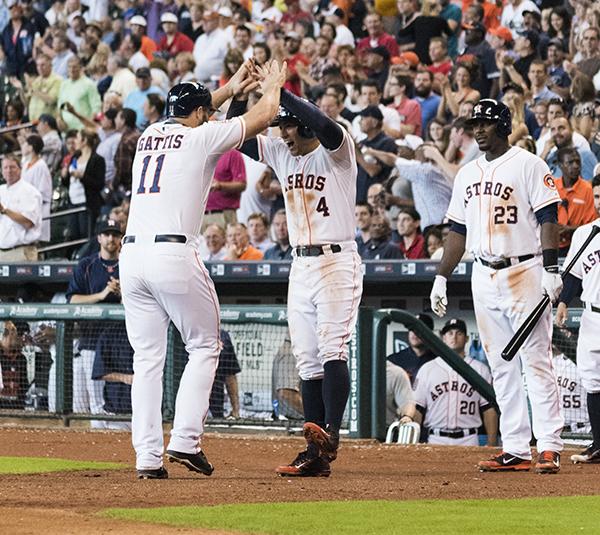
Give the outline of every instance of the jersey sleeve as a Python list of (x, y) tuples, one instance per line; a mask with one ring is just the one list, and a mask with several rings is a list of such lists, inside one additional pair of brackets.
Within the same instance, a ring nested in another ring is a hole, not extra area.
[(223, 121), (210, 121), (197, 128), (192, 130), (192, 142), (193, 146), (205, 151), (208, 154), (221, 154), (233, 149), (240, 148), (245, 139), (246, 131), (246, 126), (243, 117), (235, 117), (235, 118)]
[(427, 407), (427, 376), (429, 367), (427, 362), (427, 364), (421, 367), (416, 376), (414, 384), (414, 399), (416, 404), (424, 409), (428, 408)]
[(334, 150), (328, 151), (331, 157), (342, 169), (346, 170), (356, 168), (357, 164), (356, 162), (355, 147), (354, 143), (349, 133), (342, 127), (340, 127), (343, 133), (343, 137), (342, 142), (338, 148)]
[(447, 218), (457, 223), (466, 225), (466, 218), (464, 198), (463, 176), (461, 168), (455, 178), (451, 199), (447, 211)]
[(256, 136), (258, 147), (259, 161), (266, 164), (278, 173), (279, 168), (279, 164), (284, 155), (283, 151), (288, 149), (280, 139), (275, 139), (262, 135)]
[(560, 202), (560, 197), (549, 168), (547, 164), (541, 159), (536, 157), (532, 157), (532, 163), (527, 166), (529, 171), (522, 174), (525, 183), (524, 186), (528, 194), (530, 205), (534, 212), (542, 208), (551, 204)]
[[(578, 252), (586, 238), (587, 233), (590, 231), (590, 226), (586, 225), (587, 226), (580, 227), (576, 229), (573, 235), (569, 249), (563, 265), (568, 266), (577, 252)], [(569, 273), (579, 279), (583, 280), (582, 261), (583, 254), (577, 261)]]

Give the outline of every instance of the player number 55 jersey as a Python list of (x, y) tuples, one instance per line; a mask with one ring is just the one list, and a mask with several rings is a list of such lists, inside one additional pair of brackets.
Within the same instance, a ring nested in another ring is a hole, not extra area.
[(314, 151), (302, 156), (293, 156), (284, 141), (279, 138), (274, 139), (263, 136), (257, 136), (260, 160), (272, 167), (281, 183), (286, 207), (290, 243), (293, 247), (354, 241), (355, 228), (354, 210), (356, 197), (357, 168), (354, 144), (348, 133), (344, 129), (344, 138), (338, 150), (331, 151), (320, 145)]
[(494, 259), (541, 253), (540, 228), (534, 213), (544, 207), (561, 201), (547, 165), (542, 159), (518, 147), (512, 147), (502, 156), (489, 162), (484, 155), (462, 167), (456, 176), (451, 200), (447, 214), (448, 218), (467, 227), (466, 249), (475, 256), (487, 259)]

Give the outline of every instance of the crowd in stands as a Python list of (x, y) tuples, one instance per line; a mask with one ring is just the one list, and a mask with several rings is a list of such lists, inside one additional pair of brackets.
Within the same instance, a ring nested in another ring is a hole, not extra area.
[[(563, 199), (560, 218), (564, 251), (575, 227), (594, 219), (590, 182), (600, 171), (600, 5), (589, 0), (461, 0), (176, 0), (8, 0), (0, 5), (0, 121), (0, 153), (11, 156), (0, 192), (0, 247), (3, 259), (36, 260), (39, 247), (66, 241), (73, 244), (53, 254), (67, 258), (90, 253), (89, 246), (79, 247), (95, 234), (98, 223), (109, 217), (126, 225), (129, 199), (136, 186), (131, 167), (140, 133), (146, 126), (164, 118), (166, 94), (175, 82), (198, 80), (212, 89), (219, 87), (251, 56), (259, 65), (271, 58), (288, 62), (287, 89), (312, 101), (351, 133), (357, 145), (357, 238), (363, 259), (439, 258), (445, 235), (445, 215), (457, 170), (481, 154), (466, 121), (480, 97), (501, 99), (513, 112), (510, 142), (536, 154), (547, 161)], [(223, 155), (215, 172), (202, 231), (206, 241), (201, 255), (207, 260), (289, 259), (291, 252), (285, 227), (281, 186), (271, 169), (234, 151)], [(16, 176), (39, 192), (41, 199), (22, 203), (26, 193)], [(52, 213), (68, 209), (67, 216), (49, 218)], [(222, 108), (213, 118), (224, 118), (227, 110)]]

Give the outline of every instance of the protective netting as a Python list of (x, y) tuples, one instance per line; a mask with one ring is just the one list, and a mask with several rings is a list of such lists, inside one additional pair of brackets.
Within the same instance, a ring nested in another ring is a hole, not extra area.
[[(0, 408), (5, 412), (59, 413), (91, 418), (94, 428), (127, 428), (131, 407), (131, 384), (133, 377), (133, 351), (128, 341), (124, 321), (94, 320), (31, 321), (11, 319), (4, 321), (0, 360), (3, 387), (0, 393)], [(287, 324), (280, 320), (278, 324), (261, 321), (239, 322), (240, 312), (224, 312), (221, 333), (223, 347), (210, 400), (209, 420), (266, 422), (299, 420), (303, 418), (300, 394), (300, 382), (291, 348)], [(163, 413), (166, 420), (172, 419), (179, 380), (187, 361), (187, 354), (177, 330), (170, 328), (164, 376)], [(264, 320), (269, 313), (249, 310), (244, 315)]]

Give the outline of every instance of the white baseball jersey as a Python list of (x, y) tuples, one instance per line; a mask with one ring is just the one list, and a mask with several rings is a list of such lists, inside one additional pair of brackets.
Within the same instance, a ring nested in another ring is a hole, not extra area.
[(128, 235), (151, 234), (182, 234), (196, 237), (200, 234), (202, 219), (215, 167), (221, 155), (228, 150), (241, 146), (245, 137), (245, 124), (243, 118), (239, 117), (228, 121), (208, 122), (196, 128), (190, 128), (174, 121), (166, 121), (150, 125), (139, 138), (132, 170), (133, 181), (130, 214), (127, 229)]
[[(476, 428), (482, 425), (480, 408), (490, 404), (465, 379), (448, 365), (442, 358), (439, 357), (421, 366), (415, 381), (415, 401), (418, 406), (426, 409), (424, 427), (448, 430)], [(488, 368), (482, 363), (470, 357), (466, 357), (465, 362), (469, 365), (487, 381), (491, 383), (491, 374)]]
[(580, 424), (589, 425), (589, 417), (587, 409), (587, 395), (583, 385), (576, 366), (572, 361), (562, 354), (553, 357), (553, 364), (559, 390), (562, 412), (566, 426), (573, 426), (572, 431), (583, 433), (586, 428)]
[(330, 151), (321, 145), (310, 153), (302, 156), (293, 156), (284, 141), (280, 138), (273, 139), (261, 135), (257, 135), (259, 158), (273, 169), (281, 183), (285, 201), (290, 243), (293, 247), (336, 243), (353, 241), (355, 234), (354, 213), (356, 198), (357, 167), (354, 144), (349, 134), (343, 129), (344, 138), (340, 147), (334, 151)]
[[(600, 340), (598, 336), (600, 329), (600, 313), (590, 309), (590, 305), (600, 308), (600, 235), (596, 235), (572, 268), (570, 273), (582, 280), (582, 289), (581, 300), (586, 303), (586, 307), (582, 314), (580, 325), (577, 349), (577, 367), (584, 387), (587, 392), (594, 393), (600, 392)], [(569, 251), (565, 260), (565, 266), (569, 263), (589, 235), (594, 225), (600, 225), (600, 218), (588, 224), (581, 226), (574, 232)]]
[[(569, 273), (582, 280), (582, 289), (581, 300), (600, 307), (600, 234), (598, 234), (587, 247)], [(574, 256), (579, 250), (591, 232), (593, 226), (600, 226), (600, 217), (590, 223), (583, 225), (576, 229), (573, 235), (570, 248), (564, 263), (565, 267), (569, 264)]]
[(467, 226), (466, 250), (478, 257), (482, 257), (489, 260), (533, 254), (541, 254), (540, 227), (533, 212), (561, 200), (556, 189), (547, 164), (538, 157), (521, 148), (512, 147), (506, 153), (490, 162), (484, 155), (469, 163), (460, 169), (455, 179), (453, 192), (447, 214), (447, 218)]

